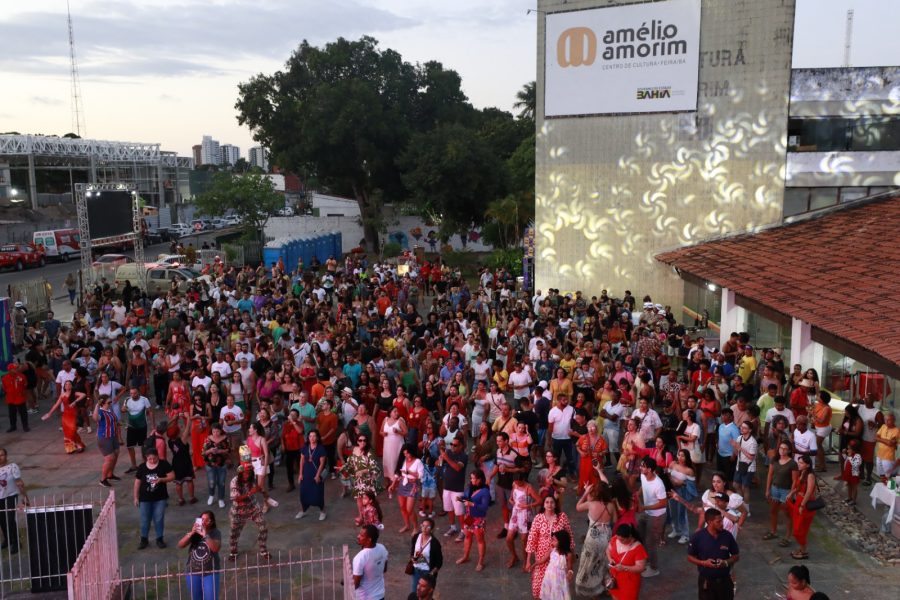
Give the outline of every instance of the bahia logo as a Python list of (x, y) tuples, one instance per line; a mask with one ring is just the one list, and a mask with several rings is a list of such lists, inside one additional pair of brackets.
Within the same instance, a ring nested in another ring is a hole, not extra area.
[(667, 88), (648, 88), (638, 89), (636, 92), (636, 100), (649, 100), (671, 98), (671, 88), (665, 87)]

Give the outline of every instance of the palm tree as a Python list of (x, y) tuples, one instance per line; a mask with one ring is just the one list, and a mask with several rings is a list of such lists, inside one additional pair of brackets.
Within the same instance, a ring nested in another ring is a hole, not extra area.
[(535, 117), (536, 105), (536, 81), (530, 81), (524, 85), (520, 91), (516, 95), (516, 101), (513, 106), (519, 111), (519, 118), (533, 121)]

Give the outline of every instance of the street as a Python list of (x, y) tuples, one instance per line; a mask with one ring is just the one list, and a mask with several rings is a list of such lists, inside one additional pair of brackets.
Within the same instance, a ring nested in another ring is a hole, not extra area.
[[(54, 299), (66, 296), (64, 282), (66, 277), (70, 272), (76, 275), (80, 265), (79, 258), (74, 258), (68, 262), (48, 262), (43, 268), (27, 268), (22, 271), (5, 271), (0, 274), (0, 294), (7, 295), (7, 285), (35, 279), (46, 279), (51, 285)], [(215, 230), (199, 234), (194, 234), (180, 238), (180, 241), (186, 245), (191, 243), (198, 249), (204, 241), (213, 242), (213, 238), (217, 235), (221, 235), (225, 230)], [(170, 242), (144, 246), (145, 262), (153, 262), (159, 255), (169, 253)], [(134, 256), (133, 250), (125, 252), (111, 251), (110, 253), (120, 253), (132, 257)]]

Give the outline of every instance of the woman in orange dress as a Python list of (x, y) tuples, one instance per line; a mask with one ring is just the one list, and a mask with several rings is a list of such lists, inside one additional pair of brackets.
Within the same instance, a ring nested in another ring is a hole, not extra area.
[(608, 592), (616, 600), (638, 600), (642, 581), (642, 573), (645, 569), (648, 555), (644, 547), (636, 538), (636, 532), (630, 524), (621, 524), (617, 528), (607, 547), (607, 556), (609, 563), (609, 572), (616, 582), (616, 586)]
[(62, 393), (52, 408), (41, 419), (47, 421), (58, 408), (62, 414), (61, 419), (64, 437), (64, 446), (67, 454), (78, 453), (85, 451), (85, 445), (78, 434), (77, 429), (77, 411), (79, 406), (84, 406), (87, 396), (82, 392), (74, 392), (72, 381), (68, 381), (64, 384)]
[(599, 434), (596, 422), (592, 420), (587, 422), (588, 433), (580, 437), (575, 445), (579, 456), (579, 472), (577, 492), (579, 496), (583, 493), (585, 487), (588, 483), (596, 487), (600, 480), (594, 465), (598, 464), (602, 466), (607, 448), (604, 438)]
[(812, 468), (812, 459), (806, 455), (800, 455), (797, 463), (799, 467), (799, 474), (787, 498), (787, 504), (790, 510), (792, 520), (793, 534), (799, 545), (799, 549), (791, 553), (791, 557), (796, 560), (804, 560), (810, 558), (807, 549), (809, 531), (816, 511), (807, 509), (807, 504), (817, 496), (817, 489), (816, 478)]

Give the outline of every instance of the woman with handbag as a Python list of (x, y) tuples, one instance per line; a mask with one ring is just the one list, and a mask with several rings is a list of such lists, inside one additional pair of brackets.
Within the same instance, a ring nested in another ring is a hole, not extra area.
[(812, 459), (807, 455), (800, 455), (798, 463), (799, 469), (799, 475), (788, 497), (788, 505), (790, 509), (793, 522), (793, 535), (799, 545), (799, 549), (791, 553), (791, 557), (797, 560), (804, 560), (810, 558), (807, 551), (808, 533), (815, 515), (815, 511), (824, 506), (824, 501), (818, 498), (817, 481), (812, 468)]
[(682, 413), (682, 421), (684, 428), (676, 437), (679, 444), (679, 448), (686, 450), (689, 454), (695, 474), (696, 481), (699, 481), (702, 475), (702, 470), (705, 458), (701, 445), (701, 427), (696, 421), (696, 413), (694, 410), (686, 409)]
[(411, 539), (410, 557), (405, 570), (406, 574), (412, 576), (411, 587), (412, 592), (415, 592), (419, 581), (423, 575), (428, 575), (436, 581), (439, 569), (443, 566), (443, 558), (441, 544), (433, 535), (435, 523), (431, 517), (425, 517), (420, 526), (420, 533), (413, 535)]
[(639, 600), (642, 578), (641, 574), (645, 569), (648, 556), (646, 550), (636, 538), (636, 531), (630, 524), (620, 524), (607, 547), (607, 556), (609, 568), (609, 574), (603, 584), (614, 600)]

